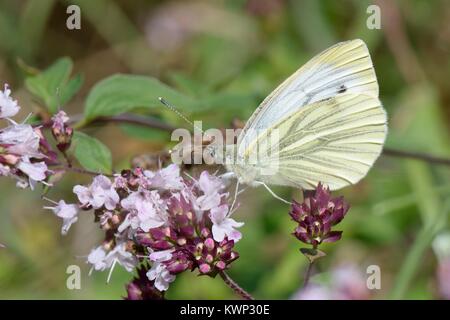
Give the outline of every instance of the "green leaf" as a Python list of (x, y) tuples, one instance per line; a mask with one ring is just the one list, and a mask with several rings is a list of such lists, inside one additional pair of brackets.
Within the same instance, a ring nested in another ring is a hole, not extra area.
[(141, 140), (158, 141), (166, 141), (170, 140), (170, 133), (156, 129), (141, 126), (132, 124), (125, 123), (120, 125), (121, 130), (131, 137), (136, 138)]
[(82, 75), (78, 74), (67, 82), (67, 84), (61, 88), (60, 93), (60, 101), (61, 105), (65, 104), (72, 99), (72, 98), (80, 89), (83, 83), (84, 79)]
[(40, 73), (34, 76), (28, 77), (25, 82), (27, 89), (33, 94), (41, 100), (51, 113), (55, 113), (60, 105), (63, 105), (69, 101), (78, 91), (82, 85), (83, 79), (81, 75), (78, 75), (71, 80), (70, 77), (73, 66), (73, 61), (69, 58), (65, 57), (59, 59), (47, 69)]
[(104, 116), (111, 116), (123, 113), (138, 108), (150, 109), (163, 107), (158, 98), (162, 97), (172, 104), (181, 108), (191, 111), (196, 108), (196, 104), (194, 100), (178, 92), (156, 79), (151, 77), (131, 75), (118, 74), (105, 79), (95, 85), (87, 97), (85, 111), (85, 121), (90, 121), (97, 117)]
[(101, 173), (112, 173), (112, 158), (110, 150), (100, 141), (83, 133), (79, 132), (75, 132), (73, 140), (74, 146), (74, 155), (83, 168), (93, 171)]

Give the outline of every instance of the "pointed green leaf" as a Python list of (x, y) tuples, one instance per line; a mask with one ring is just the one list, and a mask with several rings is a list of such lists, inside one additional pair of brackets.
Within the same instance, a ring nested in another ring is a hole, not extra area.
[(63, 105), (69, 101), (80, 88), (84, 79), (79, 75), (70, 80), (70, 76), (73, 68), (73, 61), (69, 58), (65, 57), (59, 59), (47, 69), (40, 73), (34, 76), (28, 77), (25, 82), (27, 89), (38, 98), (41, 100), (51, 113), (55, 113), (61, 105)]
[(105, 79), (96, 84), (87, 97), (85, 111), (85, 121), (89, 121), (97, 117), (104, 116), (111, 116), (123, 113), (138, 108), (150, 109), (163, 107), (158, 98), (162, 97), (174, 105), (184, 109), (191, 110), (196, 107), (194, 100), (178, 92), (154, 78), (142, 76), (118, 74)]
[(80, 132), (75, 132), (73, 140), (74, 150), (74, 155), (83, 168), (93, 171), (101, 173), (112, 173), (112, 158), (110, 150), (101, 142), (97, 139)]

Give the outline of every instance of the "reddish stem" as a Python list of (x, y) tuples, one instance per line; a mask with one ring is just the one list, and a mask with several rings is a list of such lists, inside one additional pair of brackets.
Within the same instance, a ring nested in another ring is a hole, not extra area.
[(245, 300), (254, 300), (254, 298), (246, 291), (242, 288), (232, 279), (230, 277), (225, 271), (221, 271), (219, 274), (224, 281), (234, 292), (240, 296)]

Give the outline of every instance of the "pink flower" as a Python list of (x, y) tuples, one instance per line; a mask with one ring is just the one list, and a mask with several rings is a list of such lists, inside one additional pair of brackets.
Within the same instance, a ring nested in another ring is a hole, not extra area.
[(12, 97), (10, 97), (11, 91), (8, 86), (9, 85), (5, 84), (4, 88), (4, 92), (0, 90), (0, 118), (8, 118), (12, 117), (16, 115), (20, 109), (20, 107), (17, 102), (17, 101), (12, 99)]
[(104, 205), (106, 209), (111, 210), (115, 209), (120, 199), (113, 185), (109, 179), (102, 175), (100, 175), (95, 177), (92, 183), (89, 187), (78, 185), (73, 188), (73, 192), (77, 195), (80, 202), (83, 206), (91, 206), (95, 209), (99, 209)]
[(73, 204), (66, 204), (64, 200), (60, 200), (56, 206), (54, 207), (44, 207), (45, 209), (49, 209), (53, 211), (56, 215), (57, 216), (63, 219), (63, 225), (61, 231), (63, 235), (67, 234), (72, 224), (76, 222), (78, 219), (78, 209), (77, 205)]
[(155, 287), (160, 291), (165, 291), (169, 288), (169, 284), (175, 280), (176, 276), (170, 273), (167, 269), (165, 265), (160, 262), (154, 262), (151, 269), (146, 274), (149, 280), (154, 281)]
[(151, 249), (148, 250), (152, 253), (150, 253), (149, 257), (151, 261), (156, 261), (161, 262), (170, 260), (172, 258), (172, 254), (174, 251), (174, 249), (171, 249), (159, 251), (154, 251)]
[(196, 202), (199, 208), (204, 211), (217, 207), (221, 204), (222, 194), (218, 193), (224, 188), (224, 186), (221, 179), (215, 176), (210, 175), (207, 171), (203, 171), (200, 176), (198, 181), (198, 185), (200, 189), (203, 193), (203, 195), (198, 197)]
[(439, 286), (439, 290), (441, 297), (447, 300), (450, 300), (450, 258), (447, 258), (447, 259), (439, 261), (437, 272), (437, 278)]
[(213, 224), (212, 228), (212, 232), (214, 240), (218, 242), (224, 240), (225, 236), (230, 240), (232, 240), (236, 242), (240, 240), (242, 236), (240, 232), (233, 228), (238, 228), (244, 225), (244, 223), (238, 222), (228, 216), (228, 205), (222, 205), (211, 210), (210, 218)]
[(27, 175), (29, 177), (30, 181), (30, 185), (32, 185), (32, 182), (37, 181), (41, 181), (45, 179), (46, 179), (46, 174), (48, 170), (47, 166), (44, 161), (40, 162), (37, 162), (31, 163), (28, 157), (23, 157), (21, 161), (18, 163), (17, 168)]
[(0, 145), (5, 145), (7, 150), (11, 154), (39, 158), (43, 158), (44, 156), (39, 150), (40, 141), (41, 137), (39, 135), (31, 125), (23, 124), (15, 124), (4, 129), (0, 133)]
[(311, 284), (297, 292), (291, 299), (296, 300), (329, 300), (333, 299), (333, 296), (331, 290), (323, 286), (319, 285)]
[(114, 268), (117, 263), (123, 267), (129, 272), (132, 272), (137, 265), (138, 261), (136, 257), (131, 253), (127, 249), (127, 243), (123, 241), (117, 243), (115, 247), (109, 252), (102, 246), (97, 247), (90, 252), (87, 262), (92, 264), (92, 269), (99, 271), (110, 269), (107, 281), (108, 283)]
[(362, 272), (356, 265), (350, 264), (345, 264), (340, 266), (333, 270), (332, 274), (333, 278), (333, 290), (335, 293), (335, 299), (346, 300), (361, 300), (368, 299), (370, 295), (369, 290), (367, 287), (365, 275)]
[(113, 183), (115, 188), (119, 188), (121, 189), (128, 190), (128, 184), (127, 186), (128, 181), (127, 179), (119, 174), (115, 174), (114, 177), (114, 183)]
[(91, 250), (90, 254), (88, 256), (87, 262), (91, 264), (96, 271), (101, 271), (105, 270), (107, 266), (105, 260), (107, 252), (106, 251), (103, 246), (100, 246), (96, 248)]
[(7, 176), (11, 173), (11, 169), (7, 166), (4, 165), (0, 163), (0, 176)]
[(163, 262), (171, 259), (173, 250), (163, 250), (165, 251), (153, 252), (150, 255), (150, 260), (153, 261), (151, 269), (147, 272), (147, 276), (149, 280), (153, 281), (156, 288), (160, 291), (166, 291), (168, 288), (170, 283), (175, 280), (176, 276), (172, 274), (168, 271), (166, 266)]
[(126, 246), (126, 242), (122, 241), (117, 244), (112, 251), (110, 251), (106, 257), (106, 264), (112, 267), (115, 263), (119, 263), (123, 267), (129, 272), (132, 272), (136, 266), (138, 262), (136, 257), (132, 253), (128, 251)]
[(356, 265), (350, 264), (344, 264), (332, 270), (330, 273), (331, 278), (329, 283), (325, 284), (320, 284), (311, 283), (297, 292), (292, 298), (297, 300), (364, 300), (370, 298), (370, 293), (368, 288), (367, 288), (365, 275), (363, 273)]
[(180, 175), (180, 169), (176, 164), (172, 164), (156, 172), (153, 172), (148, 170), (143, 173), (150, 181), (151, 187), (155, 188), (171, 190), (179, 190), (183, 188), (184, 184), (182, 179)]
[(110, 219), (112, 219), (114, 215), (113, 214), (113, 213), (109, 211), (105, 211), (100, 217), (100, 225), (103, 227), (107, 225)]
[(55, 128), (60, 129), (58, 130), (63, 131), (65, 127), (65, 125), (69, 120), (69, 118), (66, 113), (62, 110), (59, 110), (52, 118), (53, 123), (52, 127)]
[(150, 191), (141, 188), (139, 191), (131, 193), (129, 196), (121, 201), (121, 205), (125, 210), (129, 211), (129, 213), (122, 224), (119, 228), (119, 233), (129, 226), (133, 229), (141, 228), (144, 232), (148, 232), (152, 228), (160, 227), (167, 222), (167, 215), (165, 210), (165, 206), (161, 200), (156, 190)]
[(200, 176), (198, 183), (200, 190), (205, 194), (210, 194), (212, 193), (221, 191), (225, 187), (221, 179), (213, 175), (210, 175), (207, 171), (203, 171)]

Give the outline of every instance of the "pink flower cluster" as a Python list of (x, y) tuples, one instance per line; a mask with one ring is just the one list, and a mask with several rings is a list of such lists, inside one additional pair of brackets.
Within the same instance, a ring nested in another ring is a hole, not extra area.
[(16, 100), (12, 100), (11, 91), (6, 84), (4, 90), (0, 92), (0, 119), (6, 119), (10, 124), (6, 127), (0, 129), (0, 176), (7, 176), (14, 177), (17, 181), (17, 185), (22, 188), (31, 187), (32, 189), (37, 182), (44, 182), (50, 173), (47, 165), (51, 163), (55, 160), (56, 156), (41, 132), (39, 128), (34, 128), (30, 125), (24, 123), (20, 124), (10, 119), (17, 114), (20, 108)]
[(311, 283), (294, 294), (292, 299), (297, 300), (367, 300), (372, 296), (366, 284), (367, 276), (357, 265), (348, 263), (350, 264), (343, 264), (336, 267), (330, 272), (330, 281), (326, 284), (321, 284)]
[[(77, 196), (81, 210), (94, 210), (96, 219), (100, 224), (106, 235), (104, 243), (90, 252), (88, 260), (94, 270), (102, 271), (109, 268), (110, 274), (117, 263), (131, 272), (142, 262), (148, 280), (159, 291), (165, 291), (174, 280), (177, 274), (186, 270), (198, 270), (200, 274), (214, 276), (219, 272), (226, 269), (238, 256), (237, 252), (233, 251), (234, 245), (241, 237), (241, 233), (236, 229), (244, 224), (231, 219), (227, 200), (229, 195), (225, 191), (225, 186), (220, 178), (203, 171), (198, 179), (181, 177), (179, 166), (173, 164), (154, 172), (140, 169), (126, 170), (112, 179), (102, 175), (96, 176), (89, 186), (76, 185), (73, 190)], [(130, 286), (134, 289), (132, 296), (136, 296), (137, 286)], [(151, 268), (147, 268), (147, 262), (151, 263)]]

